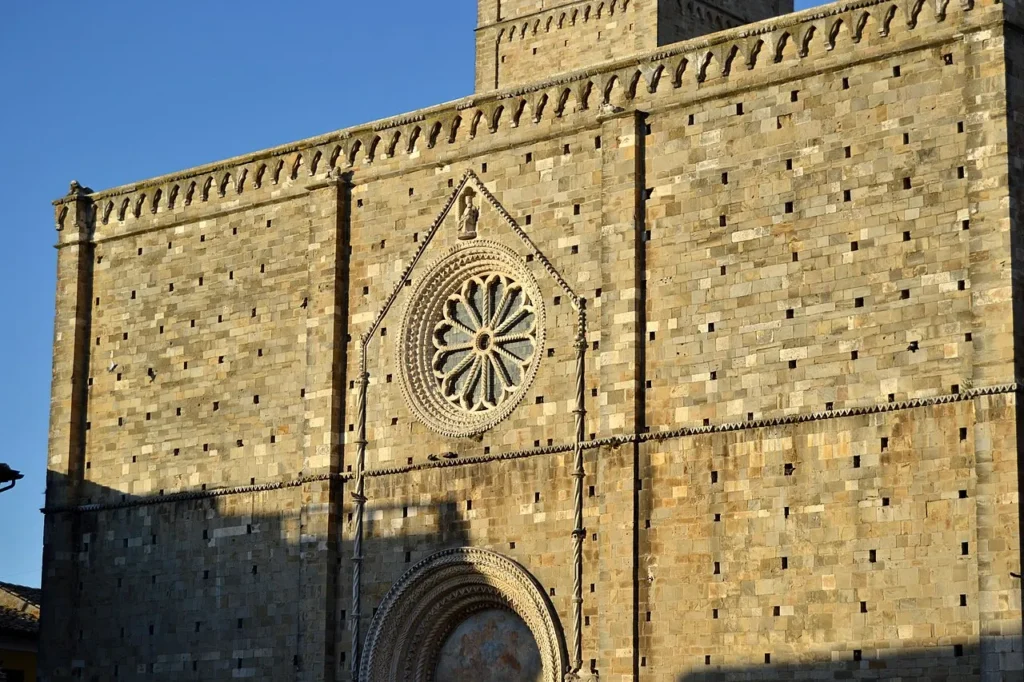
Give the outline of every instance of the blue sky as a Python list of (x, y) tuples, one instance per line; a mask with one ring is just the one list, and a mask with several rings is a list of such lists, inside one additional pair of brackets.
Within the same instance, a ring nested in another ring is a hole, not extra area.
[[(314, 0), (289, 4), (271, 1), (144, 3), (108, 0), (58, 9), (46, 2), (9, 3), (0, 26), (0, 90), (5, 96), (0, 112), (0, 185), (3, 189), (6, 243), (0, 274), (0, 316), (6, 327), (0, 338), (0, 429), (4, 435), (0, 458), (27, 476), (15, 489), (0, 496), (0, 581), (39, 585), (45, 472), (56, 255), (51, 200), (65, 193), (70, 179), (102, 189), (469, 95), (473, 87), (475, 1), (457, 0), (436, 3), (408, 0), (383, 0), (373, 3)], [(797, 9), (825, 3), (797, 0)]]

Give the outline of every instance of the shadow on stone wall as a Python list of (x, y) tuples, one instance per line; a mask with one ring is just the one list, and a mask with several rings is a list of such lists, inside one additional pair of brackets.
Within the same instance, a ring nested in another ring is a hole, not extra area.
[(889, 653), (865, 649), (857, 653), (853, 649), (843, 654), (844, 660), (801, 663), (768, 663), (757, 666), (716, 668), (713, 659), (707, 672), (692, 672), (678, 676), (678, 682), (724, 682), (738, 680), (892, 680), (931, 682), (935, 681), (988, 680), (1024, 680), (1024, 660), (1022, 656), (1022, 636), (985, 637), (980, 643), (958, 647), (952, 644), (898, 653)]
[[(194, 499), (169, 499), (158, 496), (124, 496), (122, 508), (47, 515), (40, 662), (43, 679), (50, 682), (128, 680), (230, 680), (238, 677), (335, 682), (348, 679), (351, 633), (349, 620), (351, 557), (349, 509), (336, 516), (326, 533), (304, 532), (301, 514), (301, 487)], [(952, 644), (899, 654), (864, 647), (857, 662), (852, 643), (841, 660), (797, 663), (772, 660), (761, 665), (719, 668), (713, 656), (707, 669), (677, 674), (676, 682), (715, 682), (731, 680), (1024, 680), (1021, 635), (991, 638), (958, 649)], [(420, 560), (440, 550), (470, 545), (463, 505), (448, 501), (434, 505), (382, 508), (369, 504), (366, 528), (362, 631), (365, 637), (373, 612), (391, 585)], [(80, 500), (122, 500), (122, 492), (81, 482)], [(402, 527), (420, 529), (389, 538), (377, 537), (381, 528), (392, 534)], [(338, 482), (333, 499), (344, 500), (348, 493)]]
[[(335, 514), (327, 529), (306, 528), (301, 510), (302, 487), (190, 499), (130, 495), (87, 482), (80, 482), (78, 500), (111, 502), (118, 506), (79, 513), (47, 514), (44, 553), (41, 664), (44, 681), (165, 679), (228, 680), (237, 677), (282, 680), (314, 679), (328, 681), (346, 679), (349, 666), (352, 556), (350, 509)], [(439, 550), (467, 545), (466, 524), (458, 504), (450, 501), (424, 508), (413, 505), (396, 509), (376, 507), (370, 502), (367, 509), (361, 631), (364, 637), (374, 610), (388, 588), (418, 561)], [(407, 519), (411, 528), (433, 527), (386, 539), (379, 537), (381, 527), (394, 536), (396, 519)], [(348, 493), (338, 482), (333, 499), (343, 500)]]

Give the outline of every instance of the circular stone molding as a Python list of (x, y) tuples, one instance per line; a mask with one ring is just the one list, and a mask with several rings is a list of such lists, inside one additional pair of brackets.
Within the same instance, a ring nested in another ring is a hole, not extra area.
[(519, 255), (507, 247), (493, 242), (475, 241), (470, 244), (456, 246), (430, 266), (409, 299), (403, 319), (397, 359), (403, 392), (414, 414), (429, 427), (447, 437), (471, 437), (484, 432), (506, 418), (520, 402), (536, 375), (545, 336), (544, 308), (538, 284)]
[(567, 663), (565, 643), (555, 612), (542, 587), (520, 564), (497, 553), (475, 548), (459, 548), (440, 552), (424, 560), (412, 568), (389, 590), (374, 615), (366, 639), (358, 677), (359, 682), (430, 682), (440, 652), (449, 635), (470, 616), (490, 609), (508, 609), (524, 621), (535, 639), (543, 667), (543, 682), (561, 682)]

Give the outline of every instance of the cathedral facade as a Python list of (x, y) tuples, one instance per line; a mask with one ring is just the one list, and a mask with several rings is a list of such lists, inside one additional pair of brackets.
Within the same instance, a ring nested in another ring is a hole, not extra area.
[(852, 0), (793, 14), (792, 0), (478, 0), (476, 92), (461, 100), (121, 187), (96, 192), (77, 183), (54, 203), (58, 260), (40, 648), (41, 680), (504, 681), (696, 682), (738, 679), (1019, 680), (1024, 671), (1021, 637), (1020, 384), (1023, 344), (1024, 10), (1017, 0)]

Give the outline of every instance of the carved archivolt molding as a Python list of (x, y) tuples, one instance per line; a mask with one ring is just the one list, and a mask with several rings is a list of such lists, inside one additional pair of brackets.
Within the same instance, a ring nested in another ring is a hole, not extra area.
[(427, 682), (432, 679), (438, 655), (448, 635), (469, 616), (483, 610), (498, 608), (513, 611), (527, 624), (536, 642), (543, 665), (543, 681), (561, 682), (567, 663), (564, 639), (556, 614), (541, 585), (518, 563), (497, 553), (475, 548), (460, 548), (440, 552), (417, 564), (390, 589), (377, 610), (368, 632), (358, 678), (359, 682)]
[(476, 241), (454, 247), (430, 267), (409, 299), (403, 321), (397, 356), (402, 388), (413, 413), (431, 428), (448, 437), (465, 437), (480, 434), (506, 418), (522, 399), (536, 375), (544, 342), (544, 307), (537, 283), (519, 255), (505, 246), (493, 242)]

